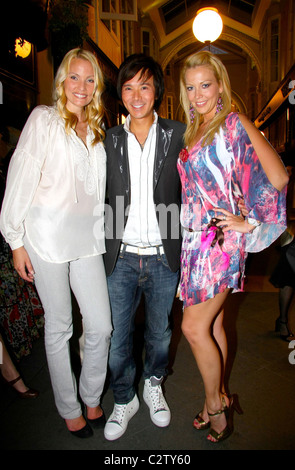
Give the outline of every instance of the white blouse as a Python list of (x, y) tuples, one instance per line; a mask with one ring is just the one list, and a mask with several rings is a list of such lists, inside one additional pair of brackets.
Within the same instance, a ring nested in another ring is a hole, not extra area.
[(88, 127), (87, 147), (72, 129), (69, 135), (65, 130), (64, 120), (60, 118), (54, 107), (38, 106), (32, 112), (25, 125), (10, 163), (7, 178), (6, 189), (0, 217), (0, 230), (13, 251), (24, 245), (24, 237), (26, 237), (39, 256), (46, 261), (59, 263), (104, 253), (105, 249), (104, 232), (104, 205), (106, 178), (106, 154), (102, 142), (92, 146), (93, 134)]

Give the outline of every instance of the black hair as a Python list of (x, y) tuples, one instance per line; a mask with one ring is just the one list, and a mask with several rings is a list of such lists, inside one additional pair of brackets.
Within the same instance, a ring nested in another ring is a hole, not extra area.
[(137, 73), (141, 71), (141, 77), (146, 77), (148, 78), (153, 77), (156, 95), (154, 106), (156, 111), (160, 106), (163, 98), (164, 92), (164, 78), (162, 69), (159, 63), (158, 63), (151, 57), (147, 56), (143, 54), (133, 54), (126, 58), (124, 62), (120, 65), (117, 83), (117, 91), (119, 99), (123, 98), (122, 97), (122, 88), (125, 83), (133, 78)]

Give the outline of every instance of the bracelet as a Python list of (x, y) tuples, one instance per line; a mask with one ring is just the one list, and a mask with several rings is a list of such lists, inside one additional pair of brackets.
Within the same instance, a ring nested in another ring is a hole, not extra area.
[(246, 219), (248, 223), (249, 224), (254, 227), (248, 232), (251, 233), (252, 233), (256, 227), (260, 226), (261, 224), (261, 222), (256, 220), (257, 219), (252, 218), (248, 218)]

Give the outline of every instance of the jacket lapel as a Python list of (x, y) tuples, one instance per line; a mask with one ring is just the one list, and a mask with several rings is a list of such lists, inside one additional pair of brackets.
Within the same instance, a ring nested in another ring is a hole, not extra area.
[(124, 187), (127, 194), (129, 193), (130, 188), (129, 165), (127, 155), (127, 137), (125, 132), (122, 125), (122, 127), (118, 133), (112, 133), (112, 141), (113, 147), (115, 154), (115, 159), (119, 167), (119, 169), (123, 182)]
[[(163, 166), (171, 144), (173, 129), (167, 125), (163, 119), (159, 118), (158, 120), (154, 167), (153, 190), (157, 186)], [(130, 183), (129, 166), (127, 154), (128, 154), (127, 143), (127, 135), (123, 127), (116, 133), (112, 133), (112, 142), (113, 150), (115, 153), (115, 159), (117, 162), (123, 182), (126, 193), (130, 195)]]
[(154, 172), (154, 179), (153, 183), (154, 189), (158, 183), (160, 175), (163, 165), (168, 153), (172, 139), (173, 129), (166, 125), (166, 123), (160, 118), (158, 119), (157, 134), (156, 149), (155, 153)]

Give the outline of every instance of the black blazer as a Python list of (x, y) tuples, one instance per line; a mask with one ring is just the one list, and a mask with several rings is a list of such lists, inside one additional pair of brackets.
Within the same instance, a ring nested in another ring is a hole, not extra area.
[[(174, 272), (179, 270), (181, 245), (180, 213), (181, 197), (180, 181), (176, 165), (179, 152), (184, 147), (183, 136), (185, 129), (185, 124), (175, 121), (163, 119), (158, 117), (156, 148), (154, 167), (154, 204), (159, 207), (157, 215), (164, 250), (170, 269)], [(126, 209), (130, 203), (130, 179), (127, 143), (127, 135), (122, 124), (108, 130), (106, 134), (105, 145), (107, 156), (107, 194), (105, 218), (106, 252), (104, 256), (107, 276), (111, 274), (115, 266), (128, 216)]]

